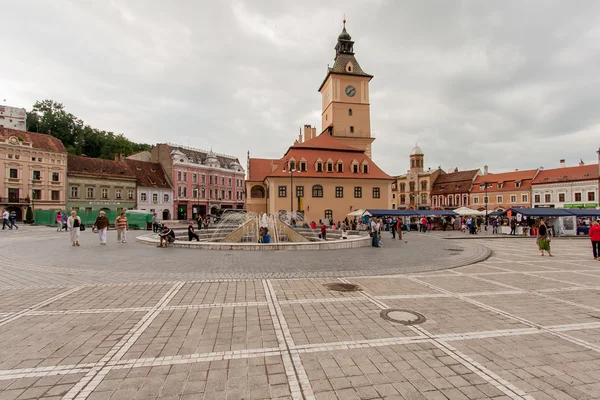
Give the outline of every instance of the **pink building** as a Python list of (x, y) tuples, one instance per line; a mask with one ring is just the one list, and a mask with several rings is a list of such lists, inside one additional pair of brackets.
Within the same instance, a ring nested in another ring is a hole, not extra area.
[(245, 209), (245, 172), (237, 158), (230, 156), (192, 148), (167, 144), (157, 144), (151, 151), (152, 161), (161, 163), (167, 175), (171, 177), (173, 189), (173, 217), (180, 220), (196, 218), (198, 214), (205, 216), (209, 214), (216, 214), (218, 210), (232, 208)]

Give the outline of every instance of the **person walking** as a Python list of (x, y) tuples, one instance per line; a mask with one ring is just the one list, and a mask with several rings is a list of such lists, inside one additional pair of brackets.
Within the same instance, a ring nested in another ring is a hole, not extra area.
[(197, 218), (196, 222), (197, 220), (197, 229), (200, 231), (202, 228), (203, 220), (202, 215), (198, 214)]
[(379, 242), (379, 225), (376, 218), (372, 218), (370, 225), (370, 232), (372, 239), (372, 247), (380, 247)]
[(159, 227), (159, 223), (157, 215), (157, 213), (153, 213), (152, 220), (152, 222), (153, 232), (156, 233), (160, 231)]
[(498, 232), (498, 219), (496, 218), (494, 218), (492, 222), (492, 226), (493, 228), (492, 232), (493, 234), (497, 234)]
[(592, 245), (594, 259), (600, 261), (600, 224), (598, 220), (593, 222), (589, 230), (589, 234)]
[(57, 232), (63, 231), (62, 230), (62, 215), (60, 211), (57, 213), (56, 220), (57, 228)]
[(67, 231), (67, 221), (68, 217), (66, 211), (62, 213), (62, 228), (63, 228), (66, 233)]
[(551, 240), (548, 234), (548, 229), (543, 218), (541, 218), (536, 242), (541, 253), (541, 256), (544, 256), (544, 251), (546, 251), (550, 257), (552, 257), (550, 245)]
[(3, 223), (2, 230), (5, 230), (6, 226), (8, 226), (10, 230), (11, 229), (9, 219), (9, 214), (7, 210), (5, 209), (3, 209), (2, 217)]
[(99, 215), (96, 219), (93, 225), (93, 228), (96, 228), (98, 231), (100, 243), (102, 245), (106, 245), (107, 230), (108, 230), (110, 224), (109, 219), (105, 216), (105, 212), (104, 211), (100, 211)]
[[(193, 222), (190, 222), (188, 228), (188, 237), (190, 242), (194, 239), (199, 242), (199, 235), (195, 233), (194, 229)], [(199, 223), (198, 223), (199, 225), (201, 224)]]
[(397, 223), (396, 219), (392, 219), (390, 226), (391, 233), (392, 235), (392, 239), (395, 239), (396, 237), (396, 233)]
[(324, 222), (321, 222), (320, 233), (321, 231), (321, 238), (326, 241), (327, 227)]
[(9, 217), (10, 225), (10, 229), (15, 228), (15, 229), (19, 229), (19, 228), (16, 224), (16, 213), (15, 211), (11, 211)]
[(121, 212), (121, 214), (116, 218), (115, 223), (115, 227), (117, 230), (117, 242), (126, 243), (126, 232), (128, 228), (128, 221), (125, 212)]
[(67, 222), (67, 229), (70, 233), (70, 238), (73, 246), (80, 246), (79, 241), (81, 222), (80, 218), (77, 214), (75, 210), (73, 210), (70, 217), (68, 217)]

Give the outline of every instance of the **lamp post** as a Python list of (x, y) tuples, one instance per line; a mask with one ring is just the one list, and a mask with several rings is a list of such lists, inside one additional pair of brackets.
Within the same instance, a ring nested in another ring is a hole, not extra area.
[(484, 182), (485, 188), (485, 205), (486, 209), (485, 220), (485, 229), (487, 232), (488, 222), (488, 204), (489, 200), (488, 197), (488, 181), (486, 181)]
[(283, 171), (284, 172), (289, 171), (290, 177), (290, 212), (293, 213), (293, 197), (294, 199), (293, 192), (293, 174), (295, 171), (295, 165), (294, 165), (288, 161), (286, 161), (283, 166), (282, 172)]

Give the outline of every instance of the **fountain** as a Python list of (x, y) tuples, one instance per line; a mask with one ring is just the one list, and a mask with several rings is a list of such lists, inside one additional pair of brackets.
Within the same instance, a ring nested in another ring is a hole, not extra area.
[[(264, 213), (240, 212), (225, 212), (218, 223), (195, 232), (200, 236), (200, 241), (192, 242), (188, 241), (186, 224), (180, 227), (170, 226), (175, 232), (177, 240), (171, 245), (175, 247), (183, 247), (216, 250), (309, 250), (350, 248), (370, 246), (371, 242), (369, 237), (364, 232), (348, 231), (348, 239), (341, 239), (341, 231), (335, 230), (328, 232), (327, 240), (320, 239), (320, 230), (311, 229), (302, 220), (302, 214), (282, 212), (277, 216)], [(146, 244), (155, 244), (159, 241), (157, 234), (146, 234), (136, 238), (138, 242)], [(260, 243), (260, 228), (267, 228), (271, 238), (270, 243)]]

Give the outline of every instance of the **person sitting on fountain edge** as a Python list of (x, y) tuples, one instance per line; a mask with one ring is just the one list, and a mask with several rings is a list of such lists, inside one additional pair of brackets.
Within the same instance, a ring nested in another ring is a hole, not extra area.
[[(157, 247), (169, 247), (168, 246), (169, 243), (173, 243), (175, 240), (175, 234), (173, 230), (169, 228), (165, 225), (163, 225), (162, 232), (159, 233), (160, 243)], [(164, 242), (164, 246), (163, 245), (163, 240)]]
[(195, 233), (193, 223), (191, 220), (188, 227), (188, 235), (189, 241), (193, 241), (191, 240), (196, 239), (198, 242), (199, 240), (199, 235)]
[(269, 233), (268, 227), (267, 229), (265, 226), (264, 230), (263, 243), (267, 243), (266, 244), (270, 243), (271, 237)]

